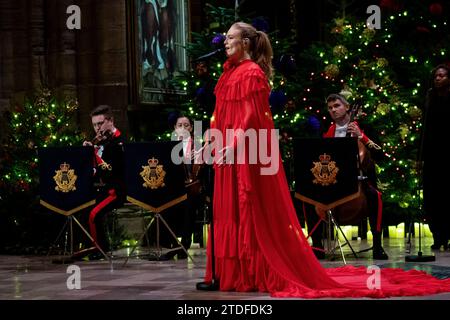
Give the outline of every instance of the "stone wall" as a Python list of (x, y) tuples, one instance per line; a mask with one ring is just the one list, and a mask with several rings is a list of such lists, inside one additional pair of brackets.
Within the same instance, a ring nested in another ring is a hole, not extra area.
[[(0, 0), (0, 36), (1, 40), (0, 53), (0, 113), (2, 114), (17, 103), (22, 103), (25, 95), (30, 94), (38, 87), (47, 86), (61, 94), (69, 94), (77, 97), (80, 104), (78, 119), (81, 128), (89, 137), (92, 133), (89, 114), (92, 108), (100, 104), (108, 104), (112, 106), (115, 116), (117, 126), (127, 133), (129, 128), (127, 113), (130, 102), (128, 62), (130, 58), (127, 43), (127, 0), (32, 0)], [(70, 5), (78, 5), (81, 10), (81, 30), (69, 30), (66, 25), (67, 18), (71, 15), (65, 12)], [(193, 16), (190, 20), (196, 30), (202, 27), (201, 21), (203, 0), (191, 0), (189, 11)], [(4, 135), (5, 123), (3, 118), (0, 128), (0, 140)], [(138, 105), (133, 108), (142, 108)]]

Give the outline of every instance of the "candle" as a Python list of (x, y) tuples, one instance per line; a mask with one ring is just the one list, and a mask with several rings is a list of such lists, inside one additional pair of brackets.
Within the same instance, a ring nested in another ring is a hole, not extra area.
[(358, 230), (359, 230), (358, 226), (352, 226), (352, 239), (354, 239), (358, 237)]
[(340, 230), (337, 232), (338, 240), (342, 242), (345, 241), (343, 234), (344, 233), (345, 235), (345, 227), (343, 226), (341, 226), (342, 233)]
[(346, 236), (348, 240), (352, 240), (353, 234), (353, 227), (351, 226), (346, 226)]
[(306, 228), (302, 228), (303, 233), (306, 238), (308, 236), (308, 232)]
[(369, 231), (371, 230), (367, 231), (367, 240), (373, 240), (373, 236), (371, 231)]
[(397, 234), (396, 233), (396, 226), (388, 226), (389, 236), (389, 238), (396, 238)]
[(344, 234), (347, 239), (347, 240), (351, 240), (352, 231), (351, 226), (341, 226), (342, 233), (340, 230), (338, 233), (338, 239), (343, 242), (347, 241), (345, 240), (344, 236)]
[(210, 224), (204, 224), (203, 227), (203, 247), (206, 248), (207, 244), (208, 237), (209, 225)]
[(424, 232), (423, 230), (423, 232), (425, 237), (433, 237), (433, 235), (428, 224), (424, 224), (423, 227)]

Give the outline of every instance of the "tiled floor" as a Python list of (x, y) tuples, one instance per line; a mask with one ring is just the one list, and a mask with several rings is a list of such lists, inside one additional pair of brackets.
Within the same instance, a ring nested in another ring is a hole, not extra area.
[[(262, 293), (210, 292), (196, 290), (196, 283), (202, 281), (205, 265), (205, 249), (190, 249), (194, 262), (188, 260), (152, 261), (142, 258), (132, 258), (124, 266), (124, 256), (127, 249), (115, 253), (119, 255), (110, 263), (106, 261), (84, 261), (76, 263), (80, 271), (80, 289), (69, 290), (67, 283), (76, 284), (70, 270), (71, 264), (52, 264), (52, 257), (40, 256), (0, 256), (0, 299), (5, 300), (163, 300), (231, 300), (272, 299), (268, 294)], [(404, 239), (384, 239), (384, 247), (390, 257), (390, 261), (373, 261), (370, 257), (370, 252), (362, 254), (357, 259), (347, 254), (347, 262), (354, 265), (367, 265), (376, 264), (382, 267), (397, 267), (407, 269), (415, 268), (426, 271), (440, 278), (450, 278), (450, 251), (433, 252), (428, 249), (431, 244), (431, 239), (423, 240), (423, 254), (435, 254), (437, 261), (420, 263), (405, 263), (406, 245)], [(436, 295), (416, 297), (409, 297), (406, 299), (450, 300), (450, 292)], [(334, 261), (323, 260), (324, 267), (340, 266), (344, 263), (338, 254)], [(367, 247), (367, 243), (363, 241), (352, 241), (352, 245), (356, 251)], [(413, 246), (410, 254), (417, 254), (417, 247)], [(349, 248), (345, 247), (345, 253), (350, 253)], [(390, 298), (394, 300), (407, 298)]]

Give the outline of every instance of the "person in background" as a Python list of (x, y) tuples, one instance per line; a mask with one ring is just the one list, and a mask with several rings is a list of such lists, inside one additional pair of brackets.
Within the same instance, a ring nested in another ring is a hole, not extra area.
[[(362, 146), (368, 154), (361, 163), (362, 175), (368, 178), (363, 181), (363, 191), (367, 200), (367, 208), (370, 226), (373, 237), (373, 259), (378, 260), (387, 260), (388, 256), (385, 252), (382, 246), (382, 204), (381, 193), (377, 187), (377, 178), (375, 168), (375, 160), (382, 161), (384, 154), (380, 146), (368, 137), (361, 128), (357, 121), (351, 121), (350, 109), (350, 105), (342, 95), (338, 94), (330, 94), (326, 100), (329, 113), (333, 123), (324, 135), (324, 138), (345, 137), (350, 136), (357, 137)], [(319, 223), (316, 229), (311, 235), (313, 242), (313, 247), (319, 249), (314, 252), (318, 258), (324, 258), (322, 238), (323, 230), (323, 223)], [(320, 216), (324, 216), (324, 213), (317, 213), (311, 205), (305, 204), (306, 215), (308, 222), (308, 226), (314, 227), (319, 220)]]
[(438, 181), (448, 181), (450, 177), (449, 171), (444, 169), (439, 165), (442, 161), (442, 145), (443, 139), (447, 134), (448, 120), (450, 117), (450, 85), (449, 74), (450, 66), (441, 64), (432, 70), (432, 84), (426, 95), (422, 133), (421, 146), (419, 153), (419, 160), (423, 161), (423, 191), (424, 209), (430, 229), (433, 234), (434, 244), (430, 247), (434, 250), (438, 250), (442, 247), (444, 250), (448, 250), (448, 244), (450, 237), (450, 215), (443, 209), (445, 200), (448, 195), (447, 189), (437, 184)]
[[(188, 197), (184, 205), (182, 226), (181, 231), (182, 238), (181, 242), (184, 248), (187, 250), (191, 247), (192, 241), (192, 236), (194, 232), (196, 221), (202, 210), (203, 198), (203, 187), (201, 178), (202, 170), (202, 165), (195, 163), (194, 158), (195, 151), (193, 131), (193, 124), (190, 118), (183, 114), (179, 114), (179, 115), (174, 126), (174, 131), (177, 140), (181, 140), (183, 144), (183, 165), (185, 172), (185, 184)], [(179, 260), (187, 258), (186, 253), (182, 250), (178, 250), (177, 256)]]
[(82, 258), (87, 255), (90, 260), (94, 260), (103, 258), (103, 254), (98, 250), (98, 245), (105, 253), (110, 250), (110, 243), (106, 229), (106, 224), (107, 214), (113, 210), (122, 206), (125, 201), (125, 191), (124, 162), (123, 145), (125, 141), (124, 137), (120, 130), (115, 127), (113, 114), (110, 106), (106, 105), (99, 105), (90, 113), (95, 136), (92, 141), (84, 141), (82, 146), (93, 146), (95, 155), (94, 166), (94, 184), (96, 192), (96, 204), (89, 214), (89, 230), (92, 237), (97, 245), (82, 251), (74, 254), (74, 258)]
[[(184, 171), (184, 177), (187, 196), (187, 199), (179, 204), (166, 210), (164, 214), (167, 222), (173, 229), (174, 233), (181, 238), (181, 243), (185, 250), (189, 250), (192, 244), (192, 240), (193, 234), (196, 229), (196, 221), (200, 219), (204, 199), (203, 194), (202, 165), (195, 163), (194, 158), (195, 150), (193, 130), (193, 123), (189, 117), (179, 112), (173, 112), (169, 117), (169, 124), (173, 129), (171, 140), (182, 142), (182, 164)], [(169, 251), (161, 257), (164, 260), (169, 260), (176, 256), (178, 260), (187, 258), (187, 255), (183, 248), (175, 249), (180, 246), (174, 237), (165, 230), (160, 230), (160, 241)]]

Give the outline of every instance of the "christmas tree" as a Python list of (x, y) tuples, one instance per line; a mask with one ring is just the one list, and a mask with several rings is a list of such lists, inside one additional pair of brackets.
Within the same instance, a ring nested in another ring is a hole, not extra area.
[(336, 18), (330, 28), (330, 40), (325, 43), (315, 43), (300, 56), (301, 65), (305, 67), (300, 71), (304, 76), (300, 100), (303, 108), (322, 116), (322, 122), (328, 125), (329, 121), (324, 99), (331, 93), (342, 93), (350, 102), (363, 101), (363, 111), (360, 121), (368, 124), (380, 134), (381, 145), (387, 157), (385, 162), (378, 164), (379, 186), (383, 192), (384, 210), (395, 222), (402, 221), (412, 212), (416, 212), (420, 205), (419, 199), (420, 181), (417, 171), (417, 156), (421, 125), (421, 110), (428, 87), (430, 71), (438, 64), (449, 60), (449, 27), (442, 13), (444, 9), (442, 4), (434, 3), (428, 6), (425, 2), (418, 1), (405, 3), (397, 1), (381, 1), (381, 11), (382, 23), (380, 29), (371, 28), (364, 19), (351, 17)]
[[(209, 125), (210, 118), (214, 109), (215, 99), (213, 92), (215, 84), (222, 72), (222, 65), (226, 58), (222, 52), (227, 28), (234, 23), (238, 15), (240, 21), (244, 21), (252, 25), (258, 30), (266, 32), (271, 39), (274, 52), (274, 63), (275, 73), (270, 82), (273, 89), (270, 95), (270, 103), (276, 127), (281, 129), (282, 134), (286, 137), (290, 137), (294, 131), (299, 135), (304, 135), (315, 129), (317, 122), (310, 118), (308, 110), (295, 110), (296, 99), (287, 97), (295, 97), (295, 93), (299, 90), (297, 78), (294, 53), (295, 39), (294, 33), (285, 38), (279, 37), (278, 30), (271, 30), (268, 20), (262, 16), (252, 17), (239, 17), (239, 10), (218, 7), (208, 4), (204, 11), (209, 22), (208, 28), (199, 33), (192, 32), (192, 42), (187, 45), (188, 56), (192, 59), (192, 69), (176, 79), (178, 87), (182, 87), (186, 90), (188, 99), (181, 105), (179, 110), (187, 114), (194, 120), (201, 120), (203, 124), (203, 132)], [(291, 140), (288, 138), (280, 140), (284, 160), (287, 164), (291, 156)], [(160, 136), (160, 139), (169, 138), (171, 133), (167, 132)], [(177, 112), (169, 116), (169, 122), (175, 122), (170, 117), (176, 118)]]
[[(281, 38), (276, 31), (269, 30), (267, 21), (261, 18), (253, 19), (239, 18), (270, 34), (274, 52), (273, 62), (275, 73), (271, 83), (270, 103), (275, 125), (280, 131), (280, 146), (288, 179), (293, 185), (292, 166), (292, 137), (319, 136), (330, 123), (325, 98), (332, 93), (341, 93), (352, 103), (362, 100), (363, 106), (359, 121), (369, 125), (380, 135), (380, 142), (387, 159), (378, 165), (379, 186), (383, 193), (384, 209), (393, 222), (401, 222), (413, 212), (417, 212), (420, 206), (420, 178), (417, 171), (417, 156), (422, 120), (422, 108), (431, 70), (437, 64), (449, 61), (450, 30), (445, 18), (448, 5), (435, 1), (417, 1), (381, 0), (380, 4), (381, 10), (381, 29), (367, 24), (369, 15), (361, 17), (339, 15), (329, 26), (329, 34), (326, 41), (314, 43), (301, 52), (296, 51), (294, 34)], [(187, 90), (189, 98), (182, 108), (195, 119), (208, 120), (212, 113), (211, 94), (214, 82), (220, 75), (225, 57), (219, 54), (208, 57), (206, 74), (211, 81), (207, 87), (198, 72), (190, 71), (177, 80)], [(222, 21), (222, 23), (213, 23), (201, 33), (193, 34), (193, 42), (186, 48), (193, 59), (216, 49), (222, 41), (226, 30), (221, 30), (219, 26), (229, 27), (235, 19), (236, 14), (233, 10), (208, 6), (207, 15), (213, 21)], [(208, 107), (204, 107), (204, 101), (208, 101)]]
[(75, 116), (78, 108), (78, 102), (74, 99), (67, 97), (58, 97), (49, 90), (44, 88), (34, 96), (26, 99), (23, 105), (16, 105), (9, 115), (8, 139), (2, 150), (0, 168), (0, 217), (2, 229), (0, 247), (13, 244), (27, 246), (22, 241), (36, 241), (36, 237), (31, 235), (34, 232), (49, 230), (49, 228), (40, 229), (38, 225), (43, 223), (44, 219), (37, 219), (39, 208), (38, 200), (39, 192), (38, 156), (37, 151), (39, 147), (81, 145), (82, 138), (77, 129)]
[(174, 79), (174, 86), (182, 89), (186, 91), (186, 97), (185, 101), (177, 106), (177, 109), (167, 109), (169, 126), (170, 129), (158, 136), (158, 139), (171, 139), (171, 126), (175, 124), (176, 118), (180, 112), (185, 114), (195, 121), (202, 121), (203, 131), (207, 128), (215, 106), (214, 88), (217, 81), (222, 72), (222, 65), (225, 58), (223, 51), (223, 42), (225, 38), (225, 33), (224, 26), (230, 26), (234, 20), (235, 16), (234, 10), (222, 7), (216, 7), (210, 4), (206, 4), (205, 9), (205, 16), (209, 22), (208, 27), (200, 32), (191, 32), (191, 42), (187, 44), (186, 48), (187, 54), (191, 62), (191, 68)]

